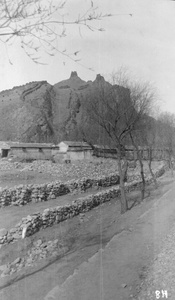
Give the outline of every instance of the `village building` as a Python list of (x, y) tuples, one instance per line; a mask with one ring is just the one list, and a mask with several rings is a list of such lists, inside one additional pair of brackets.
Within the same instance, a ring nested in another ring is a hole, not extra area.
[[(94, 157), (110, 158), (117, 159), (118, 156), (116, 148), (111, 148), (107, 146), (95, 145), (92, 148), (87, 142), (69, 141), (61, 141), (58, 145), (54, 145), (50, 143), (27, 143), (7, 141), (0, 141), (0, 157), (5, 158), (14, 157), (23, 160), (50, 160), (52, 159), (56, 162), (69, 162), (79, 160), (90, 160)], [(155, 148), (151, 150), (151, 155), (153, 160), (155, 159), (157, 160), (168, 159), (168, 149), (161, 149)], [(125, 146), (125, 155), (128, 160), (138, 160), (137, 153), (133, 146)], [(142, 159), (149, 160), (150, 153), (150, 149), (147, 147), (139, 147), (139, 149)]]
[(52, 158), (52, 144), (40, 143), (27, 143), (15, 142), (7, 141), (5, 142), (0, 142), (0, 150), (1, 158), (8, 157), (13, 157), (13, 156), (18, 158), (28, 160), (32, 159), (41, 160), (48, 160)]
[(93, 155), (97, 157), (110, 158), (117, 158), (117, 150), (113, 148), (107, 147), (109, 146), (98, 145), (94, 145), (94, 150)]
[(7, 141), (2, 141), (0, 144), (0, 154), (1, 158), (10, 157), (15, 157), (19, 159), (30, 160), (49, 160), (53, 159), (56, 161), (71, 161), (78, 160), (91, 159), (92, 157), (93, 151), (91, 147), (88, 143), (83, 142), (65, 141), (61, 142), (57, 145), (46, 143), (27, 143)]
[[(117, 149), (112, 147), (105, 146), (99, 145), (94, 145), (94, 156), (98, 157), (109, 158), (116, 159), (118, 158)], [(127, 159), (130, 160), (134, 160), (138, 157), (137, 156), (136, 152), (133, 146), (125, 146), (125, 154)]]
[[(78, 160), (91, 159), (93, 154), (93, 150), (91, 146), (87, 143), (85, 142), (67, 141), (61, 141), (56, 147), (58, 148), (59, 146), (59, 150), (56, 150), (55, 151), (55, 156), (57, 153), (57, 157), (58, 156), (64, 160), (70, 161), (74, 160)], [(53, 149), (53, 155), (54, 153), (54, 147)]]
[[(153, 160), (161, 160), (168, 159), (168, 149), (163, 148), (165, 149), (154, 148), (150, 150), (149, 147), (138, 146), (139, 151), (141, 156), (143, 160), (148, 160), (150, 155), (150, 151), (151, 151), (151, 155)], [(117, 149), (111, 147), (99, 145), (94, 145), (94, 151), (93, 155), (97, 157), (110, 158), (117, 159), (118, 155), (117, 153)], [(125, 146), (125, 151), (124, 153), (127, 159), (130, 160), (137, 160), (138, 158), (136, 149), (131, 145), (127, 145), (129, 146)]]
[(1, 142), (0, 140), (0, 157), (2, 157), (3, 158), (8, 156), (10, 149), (10, 145), (6, 142)]

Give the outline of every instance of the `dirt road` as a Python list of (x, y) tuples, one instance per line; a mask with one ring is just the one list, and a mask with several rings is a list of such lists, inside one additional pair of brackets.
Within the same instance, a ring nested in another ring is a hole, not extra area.
[[(51, 228), (41, 231), (34, 236), (32, 241), (39, 239), (50, 239), (57, 238), (61, 240), (65, 248), (65, 252), (63, 256), (51, 261), (49, 259), (37, 268), (30, 268), (14, 276), (12, 282), (10, 278), (6, 279), (6, 287), (1, 286), (0, 295), (0, 299), (5, 300), (44, 300), (58, 299), (63, 300), (90, 300), (94, 299), (113, 300), (119, 300), (136, 299), (137, 289), (147, 270), (155, 257), (160, 251), (165, 237), (175, 221), (175, 203), (174, 199), (175, 189), (174, 181), (169, 177), (165, 176), (160, 180), (161, 184), (157, 191), (150, 187), (151, 197), (145, 199), (143, 203), (134, 207), (125, 214), (121, 216), (119, 202), (114, 200), (99, 207), (91, 211), (80, 217), (76, 217)], [(19, 252), (23, 253), (23, 249), (18, 244), (18, 248), (10, 248), (6, 258), (8, 260), (10, 255), (16, 257)], [(133, 193), (130, 200), (132, 205), (132, 200), (137, 198), (138, 193)]]

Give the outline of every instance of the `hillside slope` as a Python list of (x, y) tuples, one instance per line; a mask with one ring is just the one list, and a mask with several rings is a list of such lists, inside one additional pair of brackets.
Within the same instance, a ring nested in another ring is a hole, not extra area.
[[(83, 103), (86, 99), (87, 94), (95, 90), (99, 83), (105, 85), (110, 85), (101, 75), (97, 75), (96, 80), (87, 82), (79, 78), (76, 72), (72, 72), (70, 78), (62, 81), (52, 86), (46, 81), (32, 82), (25, 85), (13, 88), (13, 89), (0, 92), (0, 140), (16, 140), (26, 142), (52, 142), (56, 143), (63, 139), (76, 140), (80, 139), (79, 128), (83, 121)], [(94, 125), (89, 124), (90, 127)]]

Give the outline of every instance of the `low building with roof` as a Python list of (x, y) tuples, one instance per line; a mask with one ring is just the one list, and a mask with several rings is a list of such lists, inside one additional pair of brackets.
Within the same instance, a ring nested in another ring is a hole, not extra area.
[[(68, 141), (62, 141), (57, 145), (56, 153), (65, 160), (78, 160), (91, 159), (93, 154), (93, 150), (91, 146), (87, 143), (86, 142)], [(59, 151), (58, 149), (59, 147)], [(54, 152), (54, 149), (53, 150)]]
[[(148, 160), (151, 154), (152, 160), (168, 160), (169, 155), (168, 154), (168, 149), (166, 148), (151, 148), (147, 146), (138, 146), (138, 149), (141, 156), (143, 160)], [(117, 150), (114, 148), (112, 148), (105, 146), (94, 145), (94, 155), (98, 156), (99, 157), (112, 158), (116, 159), (117, 157)], [(129, 160), (136, 160), (138, 159), (138, 155), (136, 150), (134, 146), (130, 145), (126, 145), (125, 148), (125, 155), (128, 161)]]
[[(93, 156), (107, 158), (112, 158), (117, 159), (118, 156), (116, 148), (111, 148), (107, 146), (97, 145), (92, 146), (85, 142), (75, 141), (61, 141), (58, 145), (54, 145), (50, 143), (27, 143), (7, 141), (0, 141), (0, 158), (11, 157), (15, 157), (22, 160), (50, 160), (54, 157), (54, 160), (59, 162), (66, 161), (73, 161), (78, 160), (93, 159)], [(159, 149), (155, 148), (151, 150), (153, 159), (159, 160), (164, 159), (168, 159), (168, 149)], [(128, 160), (137, 160), (137, 153), (133, 146), (131, 145), (125, 147), (125, 154)], [(147, 147), (139, 147), (140, 153), (143, 159), (148, 159), (150, 154), (150, 149)]]
[(11, 148), (10, 149), (10, 144), (9, 146), (8, 142), (0, 141), (0, 155), (3, 159), (3, 157), (7, 157)]
[(2, 158), (7, 157), (13, 156), (18, 158), (20, 159), (31, 160), (29, 159), (38, 160), (44, 160), (51, 159), (52, 157), (52, 150), (53, 144), (45, 143), (26, 143), (18, 142), (7, 141), (3, 142), (0, 142), (0, 146), (1, 156)]
[(94, 145), (94, 148), (93, 155), (97, 157), (110, 158), (115, 158), (116, 160), (117, 156), (117, 150), (115, 148), (109, 147), (105, 145)]

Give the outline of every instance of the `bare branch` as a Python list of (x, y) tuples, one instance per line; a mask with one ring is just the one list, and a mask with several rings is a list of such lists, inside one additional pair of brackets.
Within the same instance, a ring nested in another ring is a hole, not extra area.
[[(70, 53), (65, 53), (62, 49), (58, 47), (58, 39), (63, 38), (67, 36), (67, 28), (70, 26), (76, 26), (81, 36), (82, 36), (80, 28), (84, 27), (92, 31), (98, 31), (103, 32), (104, 28), (94, 26), (95, 22), (106, 18), (113, 17), (113, 14), (105, 13), (100, 12), (98, 7), (95, 7), (93, 1), (91, 1), (86, 11), (76, 17), (71, 17), (71, 14), (65, 14), (65, 12), (68, 1), (36, 0), (35, 1), (31, 0), (0, 0), (0, 32), (1, 42), (5, 42), (8, 46), (16, 37), (19, 40), (23, 49), (29, 47), (31, 52), (35, 52), (36, 49), (43, 50), (47, 53), (52, 56), (56, 53), (58, 53), (69, 58), (75, 62), (79, 62), (80, 58), (74, 59), (74, 55)], [(33, 59), (31, 54), (27, 50), (29, 58)]]

